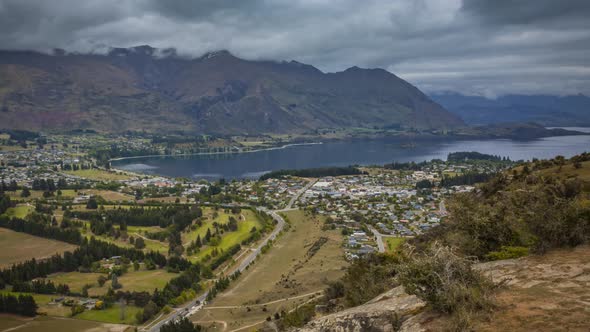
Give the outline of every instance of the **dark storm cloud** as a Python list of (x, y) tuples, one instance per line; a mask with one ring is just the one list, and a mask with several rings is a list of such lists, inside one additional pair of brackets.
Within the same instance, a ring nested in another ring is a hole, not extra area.
[(208, 51), (226, 49), (239, 56), (250, 59), (296, 60), (312, 64), (326, 71), (341, 70), (354, 65), (365, 67), (383, 67), (428, 91), (458, 91), (463, 93), (493, 95), (508, 93), (590, 93), (590, 19), (590, 0), (524, 0), (516, 1), (494, 0), (362, 0), (125, 0), (0, 0), (0, 48), (49, 50), (56, 47), (79, 52), (104, 52), (111, 46), (130, 46), (146, 44), (161, 48), (175, 47), (182, 56), (198, 56)]
[(484, 22), (496, 25), (497, 24), (525, 25), (538, 24), (544, 24), (555, 22), (562, 26), (567, 26), (573, 24), (585, 23), (588, 26), (588, 14), (590, 11), (590, 1), (584, 0), (545, 0), (525, 1), (503, 0), (489, 1), (491, 0), (470, 0), (464, 2), (462, 10), (482, 18)]

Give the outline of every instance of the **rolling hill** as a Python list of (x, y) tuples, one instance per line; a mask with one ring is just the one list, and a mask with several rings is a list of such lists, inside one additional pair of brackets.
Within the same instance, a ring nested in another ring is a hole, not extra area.
[(324, 73), (312, 66), (296, 62), (251, 61), (240, 59), (225, 51), (209, 53), (201, 57), (190, 59), (177, 56), (174, 50), (153, 49), (147, 45), (131, 48), (114, 48), (107, 54), (69, 54), (62, 51), (46, 54), (27, 51), (0, 51), (0, 128), (52, 131), (63, 131), (77, 129), (91, 129), (103, 132), (119, 132), (128, 131), (214, 133), (229, 134), (286, 133), (309, 132), (319, 128), (341, 128), (352, 127), (383, 128), (446, 129), (464, 125), (459, 117), (448, 112), (409, 83), (382, 69), (364, 69), (353, 67), (341, 72)]

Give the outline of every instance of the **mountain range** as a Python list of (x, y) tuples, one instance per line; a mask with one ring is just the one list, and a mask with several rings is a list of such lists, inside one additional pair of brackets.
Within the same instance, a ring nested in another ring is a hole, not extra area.
[(581, 94), (566, 96), (538, 95), (506, 95), (494, 99), (477, 96), (469, 96), (453, 93), (437, 94), (429, 96), (435, 101), (454, 114), (460, 117), (467, 123), (471, 125), (485, 125), (512, 122), (533, 122), (547, 126), (590, 126), (590, 97)]
[(130, 48), (113, 48), (106, 54), (71, 54), (58, 50), (50, 54), (27, 51), (0, 51), (0, 128), (52, 131), (64, 131), (78, 129), (90, 129), (103, 132), (120, 132), (127, 131), (241, 134), (312, 132), (321, 128), (363, 127), (368, 128), (408, 128), (424, 130), (449, 129), (465, 125), (459, 116), (450, 113), (411, 84), (383, 69), (363, 69), (355, 67), (336, 73), (325, 73), (312, 66), (297, 62), (251, 61), (241, 59), (226, 51), (212, 52), (198, 58), (179, 57), (174, 50), (155, 49), (146, 45)]

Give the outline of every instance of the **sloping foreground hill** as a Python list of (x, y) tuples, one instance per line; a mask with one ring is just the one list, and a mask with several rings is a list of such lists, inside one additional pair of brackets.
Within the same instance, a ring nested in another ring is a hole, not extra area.
[(442, 108), (409, 83), (382, 69), (362, 69), (355, 67), (336, 73), (324, 73), (314, 67), (296, 62), (246, 61), (224, 51), (207, 54), (201, 58), (189, 59), (176, 56), (172, 50), (156, 50), (146, 45), (127, 49), (114, 49), (106, 55), (57, 53), (53, 55), (20, 51), (0, 51), (0, 127), (9, 129), (48, 130), (94, 129), (100, 131), (120, 132), (127, 130), (204, 132), (209, 133), (285, 133), (311, 131), (318, 128), (364, 127), (393, 128), (446, 129), (462, 125), (462, 120)]
[(440, 225), (410, 240), (394, 254), (369, 255), (352, 263), (341, 280), (328, 286), (318, 309), (334, 313), (309, 321), (319, 313), (309, 307), (287, 314), (282, 322), (286, 326), (304, 327), (300, 331), (529, 331), (587, 331), (590, 318), (590, 199), (590, 154), (584, 153), (568, 160), (559, 156), (551, 160), (536, 160), (522, 164), (482, 184), (474, 192), (457, 194), (446, 200), (449, 215)]
[[(504, 284), (497, 295), (497, 307), (491, 316), (472, 322), (474, 331), (588, 331), (590, 296), (590, 246), (585, 245), (572, 249), (559, 249), (542, 256), (534, 256), (477, 264), (476, 268), (492, 278), (495, 283)], [(401, 286), (380, 295), (366, 304), (322, 317), (311, 322), (297, 332), (328, 331), (444, 331), (448, 318), (431, 311), (425, 302), (412, 295), (408, 295)]]

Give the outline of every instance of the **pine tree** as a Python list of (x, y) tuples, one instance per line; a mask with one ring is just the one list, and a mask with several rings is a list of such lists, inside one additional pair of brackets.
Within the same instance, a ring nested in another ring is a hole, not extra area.
[(211, 236), (211, 231), (209, 227), (207, 230), (207, 232), (204, 239), (205, 241), (203, 242), (208, 243), (210, 241), (212, 234)]

